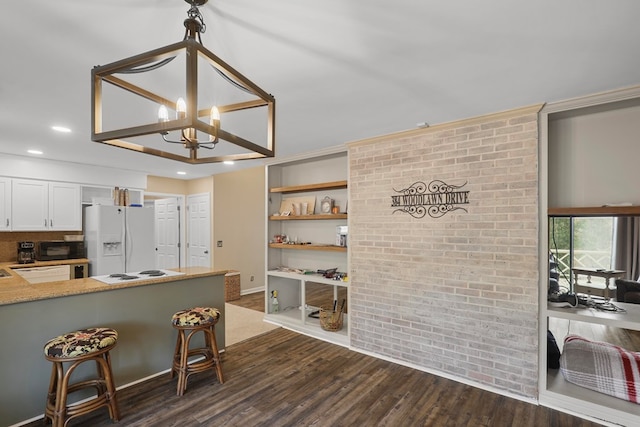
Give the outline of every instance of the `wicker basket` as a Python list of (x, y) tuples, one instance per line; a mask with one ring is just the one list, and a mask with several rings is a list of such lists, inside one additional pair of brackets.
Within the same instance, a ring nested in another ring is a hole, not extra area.
[(320, 307), (319, 312), (319, 316), (320, 324), (323, 330), (334, 332), (341, 330), (343, 326), (343, 315), (342, 311), (333, 311), (333, 309), (327, 309), (323, 307)]
[(235, 271), (231, 271), (225, 275), (225, 302), (232, 301), (236, 300), (241, 298), (241, 292), (240, 272)]

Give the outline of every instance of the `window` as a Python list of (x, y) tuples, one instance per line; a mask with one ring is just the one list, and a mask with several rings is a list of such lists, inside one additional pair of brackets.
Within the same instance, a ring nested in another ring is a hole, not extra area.
[[(614, 268), (613, 261), (614, 217), (549, 217), (549, 245), (550, 253), (555, 259), (559, 276), (559, 285), (562, 292), (574, 292), (574, 278), (571, 272), (571, 268), (599, 268), (608, 270)], [(596, 289), (604, 289), (605, 283), (603, 278), (591, 277), (590, 281), (581, 279), (581, 285)]]

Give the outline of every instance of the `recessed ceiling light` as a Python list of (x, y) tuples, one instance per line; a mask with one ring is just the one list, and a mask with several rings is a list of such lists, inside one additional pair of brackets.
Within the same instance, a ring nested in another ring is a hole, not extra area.
[(66, 133), (70, 133), (71, 131), (72, 130), (66, 127), (60, 126), (52, 126), (51, 128), (56, 131), (59, 132)]
[(234, 161), (227, 160), (227, 161), (222, 162), (227, 165), (233, 165), (234, 163)]
[(31, 154), (42, 155), (43, 153), (42, 151), (33, 149), (29, 149), (31, 150), (26, 151)]
[(178, 171), (177, 174), (180, 175), (186, 175), (186, 172), (182, 171)]

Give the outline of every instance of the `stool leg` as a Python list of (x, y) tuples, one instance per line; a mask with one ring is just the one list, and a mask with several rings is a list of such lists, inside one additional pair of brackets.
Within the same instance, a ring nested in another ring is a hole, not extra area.
[[(44, 423), (51, 419), (53, 427), (65, 427), (71, 419), (91, 412), (103, 406), (107, 406), (111, 420), (115, 422), (119, 421), (119, 412), (117, 404), (115, 384), (113, 378), (109, 351), (105, 350), (101, 354), (82, 356), (75, 358), (68, 358), (64, 361), (48, 358), (52, 363), (52, 370), (45, 411)], [(92, 361), (96, 363), (97, 378), (93, 378), (72, 382), (73, 374), (81, 364)], [(86, 388), (93, 388), (96, 393), (95, 397), (68, 405), (69, 395)], [(68, 366), (65, 373), (65, 362)]]
[(176, 346), (175, 346), (173, 359), (171, 372), (170, 374), (170, 378), (173, 378), (177, 370), (176, 360), (180, 360), (181, 338), (181, 334), (179, 329), (178, 331), (178, 336), (176, 342)]
[(97, 360), (102, 374), (100, 377), (104, 380), (105, 385), (101, 388), (106, 389), (105, 392), (108, 410), (111, 420), (115, 422), (119, 421), (119, 412), (116, 397), (116, 391), (111, 369), (111, 364), (109, 352), (106, 352)]
[[(220, 384), (224, 382), (219, 353), (215, 335), (214, 325), (200, 325), (192, 328), (184, 327), (178, 328), (178, 336), (172, 364), (171, 377), (177, 372), (178, 378), (176, 393), (178, 396), (182, 396), (186, 390), (187, 386), (188, 378), (192, 373), (198, 373), (213, 368)], [(198, 332), (202, 332), (204, 335), (205, 346), (201, 347), (190, 349), (190, 344), (191, 340)], [(204, 360), (199, 360), (189, 363), (189, 357), (193, 357), (201, 354)]]
[(57, 371), (56, 364), (52, 362), (52, 367), (51, 371), (50, 382), (48, 390), (45, 408), (45, 413), (44, 422), (46, 425), (48, 420), (52, 420), (51, 421), (53, 425), (54, 419), (54, 414), (56, 409), (55, 404), (56, 406), (57, 384), (58, 384), (57, 380), (58, 376)]
[(205, 333), (208, 342), (207, 343), (212, 352), (212, 356), (215, 362), (216, 375), (220, 384), (224, 384), (224, 381), (220, 359), (216, 338), (215, 333), (215, 325), (212, 325)]
[(72, 373), (79, 364), (79, 362), (75, 362), (70, 365), (66, 372), (64, 372), (63, 363), (61, 362), (56, 363), (58, 372), (58, 384), (56, 398), (56, 406), (53, 427), (64, 427), (67, 416), (67, 401), (69, 390), (69, 381)]
[[(101, 379), (105, 379), (105, 375), (103, 367), (101, 363), (100, 364), (100, 360), (97, 359), (95, 360), (96, 364), (96, 368), (97, 378)], [(106, 393), (106, 384), (102, 381), (98, 381), (95, 386), (98, 395), (102, 395)]]
[(178, 369), (178, 374), (177, 395), (182, 396), (186, 388), (187, 379), (188, 357), (188, 344), (189, 340), (185, 336), (184, 330), (179, 330), (180, 353), (180, 357)]
[(45, 425), (48, 419), (50, 419), (53, 427), (62, 427), (64, 423), (64, 419), (66, 415), (66, 388), (63, 393), (64, 374), (63, 363), (61, 362), (52, 362), (52, 370), (46, 405), (45, 412)]
[[(202, 349), (194, 349), (190, 352), (190, 344), (191, 340), (200, 329), (188, 329), (188, 334), (183, 329), (183, 345), (182, 349), (181, 370), (182, 368), (181, 374), (183, 379), (182, 386), (181, 390), (179, 395), (182, 396), (187, 387), (188, 378), (192, 373), (199, 372), (195, 367), (197, 363), (193, 361), (194, 365), (190, 366), (189, 361), (190, 353), (193, 357), (193, 355), (198, 354), (198, 351), (202, 352)], [(206, 359), (208, 354), (203, 353)]]

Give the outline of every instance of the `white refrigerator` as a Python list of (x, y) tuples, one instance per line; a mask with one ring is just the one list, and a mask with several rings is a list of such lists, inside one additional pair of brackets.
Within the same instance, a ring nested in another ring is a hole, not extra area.
[(151, 269), (155, 269), (155, 221), (153, 208), (95, 205), (85, 207), (84, 226), (85, 242), (89, 264), (89, 276), (105, 275), (117, 273), (133, 273)]

